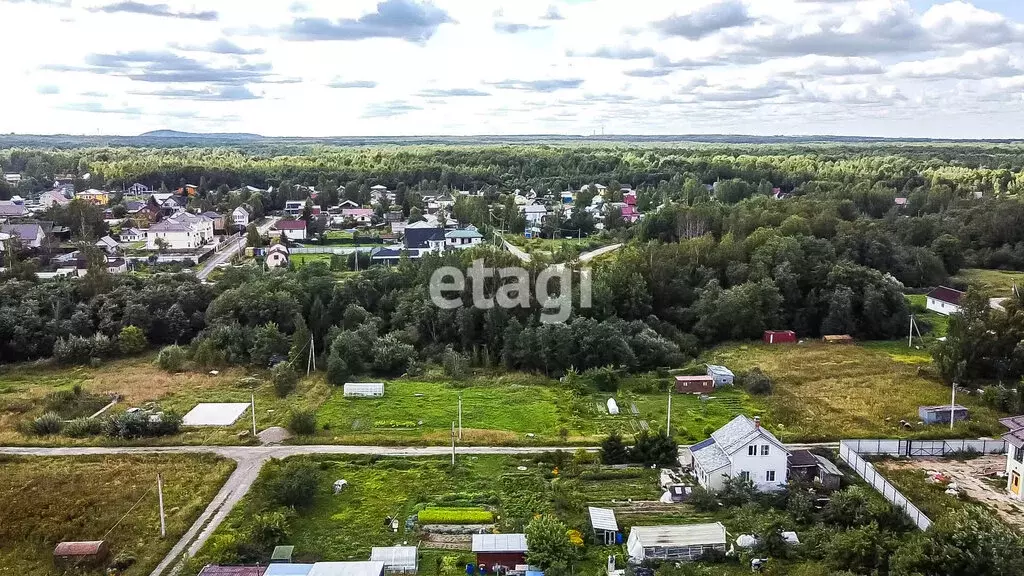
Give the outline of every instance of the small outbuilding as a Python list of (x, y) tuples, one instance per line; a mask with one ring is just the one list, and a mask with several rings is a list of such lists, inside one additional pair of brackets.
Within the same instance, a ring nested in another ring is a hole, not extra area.
[(767, 344), (797, 343), (797, 337), (795, 332), (790, 330), (779, 331), (771, 330), (763, 332), (763, 342)]
[(266, 263), (268, 267), (273, 268), (288, 266), (289, 261), (289, 249), (283, 244), (279, 243), (271, 246), (266, 253)]
[(823, 342), (829, 344), (854, 344), (854, 338), (849, 335), (825, 335), (822, 339)]
[(206, 565), (197, 576), (264, 576), (268, 568), (261, 566), (220, 565), (211, 564), (213, 565)]
[(948, 424), (952, 421), (954, 422), (967, 420), (969, 417), (969, 412), (966, 407), (959, 405), (938, 405), (936, 406), (920, 406), (918, 412), (920, 420), (926, 424)]
[(808, 450), (793, 450), (789, 456), (789, 478), (806, 482), (819, 482), (823, 488), (830, 490), (836, 490), (840, 488), (843, 475), (836, 465), (827, 458), (813, 453)]
[(54, 563), (61, 568), (85, 567), (94, 567), (99, 566), (109, 557), (109, 548), (107, 542), (102, 541), (70, 541), (58, 543), (54, 550)]
[(363, 561), (351, 561), (347, 562), (316, 562), (306, 576), (384, 576), (384, 564), (381, 562)]
[(640, 563), (647, 559), (678, 560), (696, 560), (708, 553), (715, 551), (726, 552), (726, 530), (721, 522), (710, 523), (668, 526), (635, 526), (631, 529), (627, 543), (627, 549), (631, 562)]
[(965, 294), (964, 292), (944, 286), (939, 286), (926, 294), (926, 309), (930, 310), (943, 315), (949, 315), (961, 312), (960, 303)]
[(309, 563), (271, 563), (267, 568), (263, 576), (308, 576), (314, 565)]
[(731, 370), (724, 366), (707, 364), (707, 375), (713, 378), (715, 387), (733, 385), (735, 376)]
[(382, 397), (384, 394), (384, 383), (344, 383), (344, 397)]
[(276, 546), (273, 551), (270, 560), (271, 563), (290, 563), (294, 552), (294, 546), (283, 546)]
[(683, 394), (709, 394), (713, 392), (715, 387), (715, 381), (713, 377), (709, 375), (697, 375), (693, 376), (675, 376), (675, 392)]
[(588, 507), (591, 526), (594, 532), (595, 542), (601, 545), (615, 545), (619, 529), (614, 511), (606, 508)]
[(818, 462), (818, 473), (817, 480), (821, 483), (823, 487), (829, 490), (838, 490), (841, 486), (843, 474), (833, 462), (823, 456), (818, 455), (814, 455)]
[(525, 534), (472, 534), (472, 551), (476, 557), (477, 565), (485, 568), (490, 572), (497, 572), (499, 567), (510, 571), (517, 566), (527, 564), (526, 555), (528, 548)]
[(388, 547), (372, 547), (370, 561), (383, 562), (386, 574), (416, 574), (418, 571), (418, 549), (413, 546), (392, 546)]

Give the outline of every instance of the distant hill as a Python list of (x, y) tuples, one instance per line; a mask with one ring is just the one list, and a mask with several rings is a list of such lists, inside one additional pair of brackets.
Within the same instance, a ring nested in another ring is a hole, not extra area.
[(140, 134), (137, 138), (167, 138), (198, 139), (206, 139), (225, 140), (229, 139), (246, 140), (256, 140), (264, 138), (261, 135), (248, 133), (201, 133), (185, 132), (173, 130), (156, 130)]

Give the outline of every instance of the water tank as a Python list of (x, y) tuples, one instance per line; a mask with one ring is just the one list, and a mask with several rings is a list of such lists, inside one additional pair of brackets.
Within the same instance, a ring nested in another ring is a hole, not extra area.
[(607, 402), (607, 406), (609, 414), (614, 415), (619, 415), (619, 409), (616, 402), (614, 398), (609, 398)]

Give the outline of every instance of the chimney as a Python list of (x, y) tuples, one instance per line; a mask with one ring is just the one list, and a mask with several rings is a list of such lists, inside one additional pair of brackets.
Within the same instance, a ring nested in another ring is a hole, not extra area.
[(761, 420), (760, 416), (755, 416), (753, 420), (754, 420), (754, 422), (755, 428), (759, 429), (761, 424)]

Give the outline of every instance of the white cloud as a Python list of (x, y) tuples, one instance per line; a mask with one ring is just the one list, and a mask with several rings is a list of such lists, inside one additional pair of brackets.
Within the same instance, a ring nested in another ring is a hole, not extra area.
[(929, 0), (697, 0), (674, 4), (654, 0), (565, 2), (561, 0), (307, 0), (284, 2), (161, 0), (0, 0), (0, 53), (6, 54), (5, 102), (20, 113), (0, 116), (0, 132), (136, 133), (156, 128), (256, 132), (270, 135), (588, 133), (596, 131), (638, 133), (733, 132), (760, 133), (835, 133), (922, 136), (1016, 136), (1023, 123), (1024, 34), (1019, 10), (994, 11), (994, 2)]

